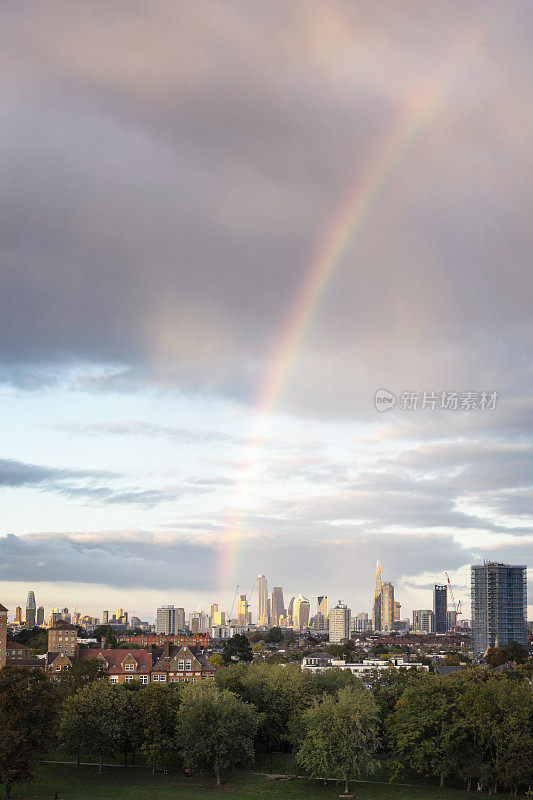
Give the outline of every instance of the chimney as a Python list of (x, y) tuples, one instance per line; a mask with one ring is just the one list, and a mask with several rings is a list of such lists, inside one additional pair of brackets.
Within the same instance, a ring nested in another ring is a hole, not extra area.
[(169, 657), (170, 653), (170, 642), (167, 638), (164, 643), (164, 655), (165, 657)]
[(100, 640), (100, 646), (102, 650), (105, 649), (106, 641), (106, 637), (104, 636), (102, 636)]

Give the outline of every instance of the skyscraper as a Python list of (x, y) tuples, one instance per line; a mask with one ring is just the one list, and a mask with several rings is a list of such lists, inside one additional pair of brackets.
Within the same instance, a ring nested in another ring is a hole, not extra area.
[(381, 610), (381, 630), (385, 631), (389, 631), (393, 629), (394, 619), (394, 588), (393, 584), (389, 582), (382, 583), (380, 608)]
[(298, 630), (306, 628), (309, 626), (310, 611), (310, 602), (301, 594), (294, 600), (293, 607), (293, 628)]
[(43, 606), (39, 606), (37, 610), (36, 623), (38, 626), (42, 626), (44, 622), (44, 620), (45, 610)]
[(432, 610), (428, 609), (421, 610), (413, 610), (413, 630), (416, 632), (420, 632), (430, 634), (434, 632), (434, 616)]
[(294, 595), (289, 602), (289, 604), (287, 610), (287, 617), (288, 625), (292, 627), (294, 620), (293, 611), (295, 600)]
[(238, 626), (248, 626), (251, 622), (251, 614), (249, 611), (249, 606), (247, 601), (247, 597), (245, 594), (239, 596), (238, 605)]
[(268, 590), (267, 581), (264, 574), (259, 574), (258, 577), (258, 626), (263, 627), (268, 627), (269, 623), (268, 602)]
[(349, 608), (339, 600), (337, 604), (329, 613), (329, 641), (332, 643), (339, 643), (346, 639), (350, 639), (350, 618), (351, 612)]
[(21, 607), (17, 606), (15, 611), (14, 622), (17, 626), (22, 624), (22, 611)]
[(156, 626), (156, 633), (160, 634), (171, 635), (175, 635), (175, 609), (173, 605), (165, 605), (157, 609)]
[(178, 631), (186, 631), (186, 624), (185, 611), (183, 607), (178, 607), (175, 612), (175, 629)]
[(433, 591), (433, 603), (434, 625), (435, 633), (446, 633), (448, 628), (447, 621), (447, 585), (435, 585)]
[(372, 605), (372, 628), (375, 630), (381, 630), (381, 589), (382, 579), (381, 566), (378, 559), (376, 567), (374, 590)]
[(103, 610), (102, 615), (102, 620), (103, 624), (108, 624), (109, 620), (109, 611), (107, 610)]
[(401, 617), (401, 603), (395, 600), (394, 605), (394, 621), (396, 622), (400, 621)]
[(25, 624), (28, 629), (35, 627), (36, 621), (36, 604), (34, 592), (30, 590), (27, 597), (26, 609)]
[(285, 616), (284, 600), (282, 587), (273, 587), (272, 591), (271, 610), (271, 622), (272, 626), (278, 626), (280, 618)]
[(317, 612), (323, 615), (326, 620), (328, 617), (328, 599), (327, 595), (317, 596)]
[(487, 561), (482, 565), (472, 565), (471, 570), (471, 596), (472, 636), (474, 653), (484, 653), (488, 647), (504, 646), (513, 641), (525, 646), (527, 642), (527, 621), (526, 617), (527, 601), (527, 567), (523, 565), (511, 565)]

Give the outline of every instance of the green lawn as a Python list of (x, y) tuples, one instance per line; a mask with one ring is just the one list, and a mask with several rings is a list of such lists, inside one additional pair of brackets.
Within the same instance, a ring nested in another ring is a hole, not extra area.
[[(342, 787), (330, 782), (325, 788), (320, 781), (305, 781), (297, 779), (279, 782), (267, 781), (262, 775), (243, 772), (226, 775), (223, 787), (218, 790), (214, 788), (214, 780), (211, 776), (188, 778), (181, 773), (159, 774), (154, 775), (145, 767), (106, 767), (101, 775), (96, 767), (52, 764), (40, 765), (37, 782), (28, 784), (16, 784), (12, 791), (12, 800), (53, 800), (56, 791), (60, 800), (213, 800), (222, 796), (237, 800), (250, 800), (262, 798), (269, 800), (333, 800), (340, 795)], [(355, 783), (352, 790), (358, 800), (465, 800), (472, 796), (461, 790), (427, 787), (415, 788), (382, 784)]]

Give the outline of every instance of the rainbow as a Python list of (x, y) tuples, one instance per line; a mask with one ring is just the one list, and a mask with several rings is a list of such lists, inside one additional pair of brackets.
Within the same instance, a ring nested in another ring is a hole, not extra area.
[[(222, 561), (220, 567), (220, 588), (229, 591), (237, 576), (239, 548), (247, 519), (246, 494), (259, 459), (259, 452), (270, 414), (277, 408), (290, 379), (291, 373), (313, 320), (330, 284), (398, 169), (412, 145), (420, 136), (433, 118), (462, 61), (455, 49), (451, 70), (449, 65), (414, 95), (376, 148), (365, 169), (337, 211), (321, 240), (310, 265), (304, 285), (288, 317), (270, 361), (270, 366), (254, 407), (251, 429), (244, 445), (242, 472), (235, 486), (235, 493), (228, 520), (222, 535)], [(472, 53), (472, 36), (464, 36), (462, 42), (462, 50)]]

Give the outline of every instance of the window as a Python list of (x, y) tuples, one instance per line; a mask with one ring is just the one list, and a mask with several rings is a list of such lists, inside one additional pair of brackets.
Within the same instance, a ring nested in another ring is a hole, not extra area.
[(191, 660), (187, 659), (185, 663), (185, 667), (186, 671), (190, 671), (192, 668)]
[(110, 677), (110, 683), (113, 684), (118, 684), (118, 676), (114, 675), (113, 675), (111, 676)]
[(140, 679), (141, 684), (147, 684), (148, 682), (148, 676), (146, 675), (142, 675), (141, 674)]
[(166, 682), (166, 675), (162, 674), (159, 677), (160, 682)]
[(130, 671), (128, 672), (134, 671), (134, 664), (127, 663), (126, 665), (125, 663), (125, 671)]
[(179, 660), (178, 661), (178, 670), (183, 671), (184, 669), (184, 661), (185, 660), (181, 659)]
[(127, 683), (132, 681), (133, 680), (133, 676), (132, 675), (129, 675), (125, 676), (125, 682)]
[(158, 674), (154, 674), (153, 676), (153, 680), (154, 682), (158, 682), (159, 680), (159, 676)]

